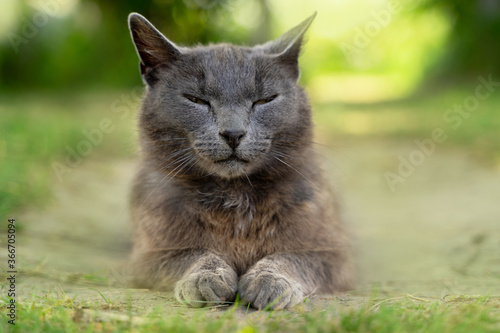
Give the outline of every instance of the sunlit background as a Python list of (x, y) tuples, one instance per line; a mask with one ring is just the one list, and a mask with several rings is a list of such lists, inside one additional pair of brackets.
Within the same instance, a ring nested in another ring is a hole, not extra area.
[[(25, 255), (24, 266), (26, 277), (58, 266), (61, 270), (46, 279), (74, 270), (91, 280), (103, 272), (110, 263), (124, 258), (131, 241), (126, 209), (128, 188), (137, 158), (134, 121), (142, 88), (136, 55), (125, 21), (130, 12), (140, 12), (174, 42), (185, 45), (225, 42), (252, 45), (275, 38), (317, 11), (301, 57), (301, 84), (307, 89), (313, 105), (318, 151), (325, 161), (325, 168), (342, 188), (348, 220), (352, 229), (361, 289), (375, 284), (442, 293), (469, 290), (486, 293), (495, 291), (500, 279), (500, 97), (500, 0), (447, 0), (395, 1), (378, 0), (153, 0), (0, 0), (0, 217), (18, 217)], [(86, 133), (99, 128), (103, 119), (109, 119), (114, 129), (90, 140)], [(435, 129), (442, 129), (441, 141), (434, 140)], [(433, 141), (427, 150), (417, 143)], [(478, 99), (478, 88), (485, 97)]]
[[(485, 70), (498, 70), (496, 61), (499, 3), (494, 0), (472, 1), (458, 5), (451, 1), (408, 1), (362, 0), (342, 1), (222, 0), (91, 1), (69, 0), (3, 0), (0, 6), (2, 85), (9, 88), (36, 89), (67, 89), (129, 87), (138, 82), (136, 73), (130, 69), (137, 61), (131, 47), (124, 19), (133, 10), (146, 16), (173, 40), (186, 45), (221, 41), (249, 44), (259, 43), (276, 36), (316, 11), (320, 14), (310, 31), (308, 47), (302, 59), (303, 79), (317, 91), (314, 95), (322, 101), (372, 102), (408, 96), (426, 77), (435, 77), (442, 73), (471, 74)], [(487, 34), (478, 37), (475, 32)], [(355, 93), (361, 89), (364, 94)]]

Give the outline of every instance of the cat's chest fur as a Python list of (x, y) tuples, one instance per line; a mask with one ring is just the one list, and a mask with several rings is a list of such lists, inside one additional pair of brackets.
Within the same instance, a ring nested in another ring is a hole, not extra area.
[(265, 202), (269, 200), (268, 195), (263, 193), (259, 196), (255, 191), (251, 191), (240, 184), (232, 184), (229, 186), (220, 187), (206, 186), (202, 190), (197, 190), (194, 196), (194, 209), (199, 212), (200, 222), (204, 227), (212, 232), (214, 236), (221, 240), (257, 238), (263, 238), (272, 234), (272, 216), (276, 209)]
[(204, 242), (206, 247), (211, 248), (228, 257), (239, 271), (243, 271), (265, 255), (273, 252), (284, 244), (279, 240), (283, 235), (283, 230), (281, 230), (280, 217), (284, 202), (278, 203), (278, 194), (270, 195), (269, 191), (260, 193), (249, 185), (233, 184), (232, 186), (216, 189), (212, 188), (197, 192), (192, 198), (193, 211), (197, 214), (197, 227), (201, 228), (205, 236)]

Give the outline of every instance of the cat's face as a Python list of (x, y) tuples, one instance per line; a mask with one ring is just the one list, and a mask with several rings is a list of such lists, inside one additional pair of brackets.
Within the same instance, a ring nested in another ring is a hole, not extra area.
[(276, 41), (252, 48), (223, 44), (204, 47), (186, 48), (178, 47), (164, 37), (139, 15), (131, 14), (130, 21), (132, 35), (141, 60), (141, 72), (148, 87), (140, 117), (140, 129), (145, 151), (154, 159), (158, 169), (174, 175), (193, 169), (202, 174), (210, 174), (225, 178), (244, 177), (264, 168), (272, 167), (280, 162), (285, 163), (291, 151), (310, 135), (310, 112), (302, 90), (297, 86), (298, 70), (297, 61), (302, 35), (312, 19), (305, 22)]

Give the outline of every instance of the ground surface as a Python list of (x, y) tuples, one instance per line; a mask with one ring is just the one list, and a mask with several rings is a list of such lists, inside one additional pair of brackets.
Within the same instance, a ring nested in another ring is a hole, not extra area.
[[(397, 154), (406, 155), (413, 149), (411, 142), (358, 141), (344, 143), (333, 151), (322, 147), (316, 148), (325, 159), (324, 168), (332, 173), (342, 192), (347, 220), (350, 225), (358, 260), (359, 284), (360, 288), (369, 288), (375, 284), (390, 285), (403, 291), (443, 296), (448, 293), (500, 294), (500, 285), (495, 290), (495, 283), (500, 277), (500, 206), (500, 172), (482, 166), (457, 150), (437, 151), (404, 182), (397, 184), (393, 193), (385, 181), (384, 172), (395, 170), (398, 165)], [(26, 227), (18, 240), (21, 251), (21, 261), (29, 266), (42, 263), (40, 270), (55, 269), (100, 275), (124, 260), (130, 247), (131, 230), (127, 210), (127, 194), (135, 165), (134, 158), (124, 160), (98, 161), (89, 160), (66, 176), (64, 182), (56, 185), (56, 198), (52, 204), (41, 212), (28, 210), (17, 217)]]
[[(389, 297), (410, 295), (422, 298), (441, 299), (458, 295), (500, 295), (500, 225), (499, 221), (500, 173), (475, 162), (458, 149), (438, 150), (403, 183), (397, 184), (395, 192), (391, 191), (384, 178), (384, 172), (398, 168), (397, 154), (409, 154), (414, 147), (411, 142), (371, 141), (350, 139), (333, 150), (323, 147), (317, 148), (325, 159), (325, 168), (339, 180), (344, 197), (346, 213), (353, 234), (358, 270), (358, 288), (341, 299), (353, 306), (361, 306), (372, 296), (375, 288), (382, 295)], [(18, 288), (22, 299), (32, 299), (34, 295), (63, 294), (67, 297), (103, 303), (103, 296), (115, 304), (126, 303), (130, 298), (141, 312), (156, 305), (175, 304), (171, 294), (151, 291), (126, 289), (126, 277), (122, 273), (122, 267), (130, 247), (131, 230), (127, 212), (127, 194), (134, 169), (134, 158), (118, 160), (89, 160), (66, 176), (64, 182), (56, 184), (56, 199), (43, 211), (28, 210), (15, 217), (25, 226), (18, 238), (20, 275)], [(307, 307), (320, 308), (338, 302), (338, 298), (311, 298)], [(106, 314), (111, 316), (121, 314), (120, 308)]]
[[(346, 129), (350, 123), (354, 132), (335, 136), (319, 122), (316, 148), (325, 168), (342, 195), (347, 221), (351, 229), (358, 271), (357, 289), (347, 294), (330, 297), (312, 297), (293, 311), (270, 314), (254, 311), (243, 306), (228, 309), (191, 310), (177, 304), (171, 294), (147, 290), (128, 289), (123, 267), (131, 246), (131, 229), (127, 211), (127, 197), (137, 158), (136, 154), (113, 154), (117, 147), (129, 146), (133, 139), (120, 146), (125, 134), (117, 132), (110, 135), (108, 146), (99, 147), (60, 182), (53, 176), (53, 197), (45, 208), (26, 207), (13, 215), (21, 228), (16, 235), (18, 276), (16, 288), (19, 314), (17, 332), (106, 332), (135, 330), (139, 332), (204, 331), (315, 331), (367, 332), (376, 331), (469, 332), (472, 326), (486, 332), (500, 331), (500, 164), (477, 156), (498, 154), (493, 143), (480, 153), (472, 146), (442, 143), (402, 182), (396, 184), (392, 191), (384, 176), (386, 172), (398, 173), (399, 155), (407, 159), (416, 149), (414, 137), (425, 139), (433, 124), (426, 125), (427, 114), (421, 115), (420, 130), (411, 136), (359, 135), (359, 113), (348, 109), (352, 121), (338, 125)], [(489, 116), (479, 114), (462, 133), (487, 133), (491, 139), (497, 132), (481, 126)], [(94, 126), (102, 116), (99, 108), (85, 126)], [(7, 283), (2, 283), (2, 312), (9, 301), (5, 296)], [(388, 112), (404, 113), (405, 107), (390, 107)], [(380, 113), (367, 114), (362, 119), (376, 119)], [(6, 262), (6, 251), (0, 251), (0, 261)], [(493, 116), (497, 103), (492, 103), (488, 109)], [(2, 322), (0, 331), (14, 329)], [(64, 164), (64, 155), (53, 159)], [(4, 249), (6, 242), (2, 233), (0, 243)], [(106, 98), (102, 110), (112, 103)], [(405, 128), (404, 119), (395, 125)], [(82, 113), (91, 108), (83, 104)], [(339, 116), (328, 123), (343, 120)], [(117, 127), (123, 124), (115, 120)]]

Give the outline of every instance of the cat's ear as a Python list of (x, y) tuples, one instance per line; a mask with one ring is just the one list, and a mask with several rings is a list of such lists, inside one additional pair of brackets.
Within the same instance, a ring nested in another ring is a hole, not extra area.
[(159, 64), (171, 62), (176, 60), (181, 56), (181, 52), (175, 44), (169, 40), (160, 32), (145, 18), (141, 15), (136, 13), (131, 13), (128, 18), (129, 29), (131, 34), (132, 39), (140, 59), (140, 65), (141, 73), (143, 76), (148, 74), (148, 72)]
[(297, 80), (299, 76), (298, 57), (299, 57), (304, 35), (307, 30), (316, 16), (316, 11), (314, 14), (295, 27), (285, 33), (278, 38), (263, 45), (264, 52), (271, 54), (275, 54), (278, 60), (288, 68)]

